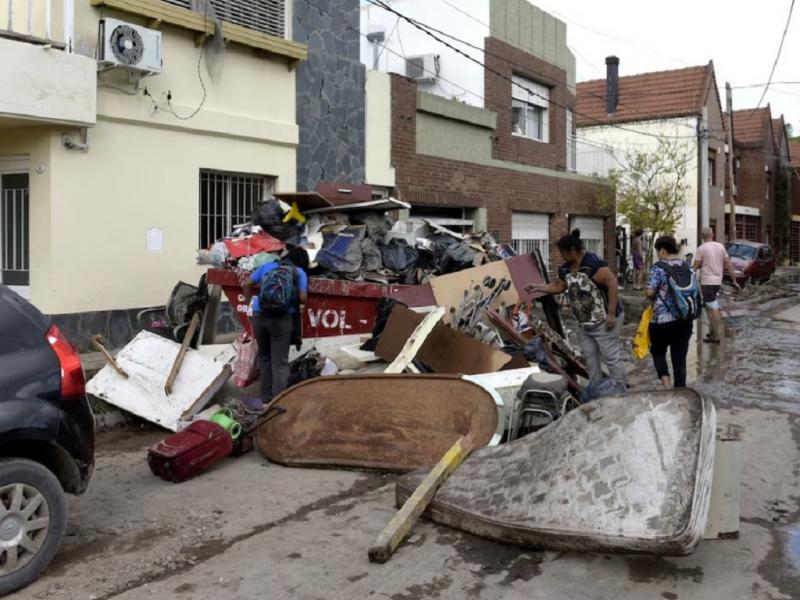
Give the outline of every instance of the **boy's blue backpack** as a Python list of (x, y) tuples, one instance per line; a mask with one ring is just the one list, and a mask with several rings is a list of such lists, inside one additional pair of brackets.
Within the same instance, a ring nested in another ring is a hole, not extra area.
[(674, 267), (663, 260), (655, 264), (663, 269), (667, 275), (669, 292), (673, 301), (672, 306), (667, 304), (674, 316), (681, 320), (694, 320), (700, 317), (702, 309), (702, 299), (700, 287), (696, 276), (690, 265), (684, 261), (680, 266)]
[(285, 314), (296, 302), (298, 295), (296, 281), (297, 276), (296, 269), (292, 264), (280, 263), (277, 267), (267, 272), (261, 280), (259, 295), (259, 306), (261, 311), (270, 314)]

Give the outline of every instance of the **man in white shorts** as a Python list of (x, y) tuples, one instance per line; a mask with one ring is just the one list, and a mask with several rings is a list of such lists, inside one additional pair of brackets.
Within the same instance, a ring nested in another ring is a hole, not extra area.
[(707, 227), (702, 230), (703, 244), (698, 247), (693, 266), (700, 274), (700, 283), (703, 297), (710, 323), (711, 331), (703, 341), (716, 344), (720, 343), (723, 332), (722, 319), (719, 301), (719, 294), (722, 283), (724, 270), (728, 271), (735, 287), (739, 289), (727, 250), (724, 245), (713, 240), (713, 231)]

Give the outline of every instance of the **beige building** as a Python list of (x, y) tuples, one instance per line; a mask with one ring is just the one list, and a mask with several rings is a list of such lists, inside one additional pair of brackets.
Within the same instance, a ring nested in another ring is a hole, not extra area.
[[(196, 282), (203, 270), (194, 264), (195, 250), (227, 232), (229, 225), (248, 218), (253, 204), (271, 190), (295, 190), (298, 131), (295, 114), (295, 64), (306, 57), (306, 46), (291, 41), (291, 2), (282, 0), (228, 0), (220, 17), (226, 44), (207, 43), (215, 31), (213, 15), (192, 11), (188, 0), (0, 0), (0, 150), (2, 281), (17, 288), (45, 313), (61, 315), (109, 315), (164, 303), (176, 281)], [(159, 72), (145, 73), (112, 63), (136, 60)], [(236, 12), (236, 3), (249, 10)]]

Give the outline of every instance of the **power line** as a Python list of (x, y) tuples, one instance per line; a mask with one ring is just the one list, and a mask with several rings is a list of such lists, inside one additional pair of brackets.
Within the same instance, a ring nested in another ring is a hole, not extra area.
[[(402, 14), (379, 0), (367, 0), (369, 3), (384, 9), (402, 18), (427, 35), (457, 53), (482, 67), (487, 71), (516, 86), (524, 90), (533, 96), (538, 97), (558, 107), (571, 111), (575, 114), (589, 120), (593, 121), (599, 125), (603, 125), (641, 135), (652, 137), (658, 139), (662, 138), (656, 134), (652, 134), (631, 129), (615, 124), (602, 121), (574, 110), (574, 108), (561, 104), (544, 95), (516, 82), (511, 78), (497, 70), (490, 67), (439, 37), (426, 28), (426, 26)], [(676, 136), (676, 139), (693, 139), (697, 136)]]
[(782, 50), (791, 20), (793, 9), (795, 4), (795, 0), (791, 0), (789, 11), (776, 57), (773, 64), (768, 80), (761, 97), (755, 109), (756, 110), (760, 107), (769, 89), (773, 77), (782, 52)]

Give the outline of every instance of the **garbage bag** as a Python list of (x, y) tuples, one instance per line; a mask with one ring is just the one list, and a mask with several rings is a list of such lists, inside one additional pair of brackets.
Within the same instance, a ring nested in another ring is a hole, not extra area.
[(365, 233), (365, 227), (350, 227), (336, 234), (330, 233), (323, 234), (324, 240), (323, 247), (317, 255), (316, 262), (321, 266), (335, 273), (350, 274), (356, 273), (363, 267), (363, 258), (362, 243)]
[(380, 250), (372, 239), (366, 238), (362, 240), (361, 245), (363, 257), (363, 267), (365, 271), (373, 272), (382, 269), (382, 256)]
[(546, 357), (544, 351), (543, 342), (541, 336), (535, 336), (529, 341), (528, 341), (523, 350), (523, 357), (530, 362), (534, 362), (538, 364), (546, 363)]
[(364, 212), (355, 214), (350, 217), (350, 223), (364, 225), (366, 226), (366, 237), (372, 240), (382, 241), (391, 228), (391, 224), (387, 218), (382, 214), (374, 212)]
[(227, 247), (223, 241), (219, 241), (212, 245), (208, 254), (208, 260), (211, 265), (217, 267), (223, 267), (231, 257)]
[(239, 387), (248, 387), (258, 379), (259, 375), (258, 346), (255, 339), (246, 334), (242, 334), (239, 340), (237, 351), (233, 364), (233, 372), (235, 384)]
[(641, 360), (647, 356), (649, 352), (650, 341), (649, 334), (649, 325), (652, 319), (653, 311), (652, 306), (648, 306), (643, 312), (637, 329), (633, 343), (633, 353), (634, 357)]
[(312, 378), (320, 376), (321, 372), (325, 365), (325, 360), (316, 349), (312, 349), (297, 358), (290, 363), (290, 373), (287, 385), (292, 386)]
[(397, 238), (393, 238), (389, 243), (380, 247), (383, 265), (387, 269), (397, 274), (403, 274), (416, 267), (419, 257), (419, 252), (414, 248), (408, 245), (404, 240)]
[(435, 265), (438, 271), (443, 274), (451, 273), (467, 269), (472, 268), (477, 252), (465, 243), (452, 240), (456, 243), (438, 245), (435, 249), (434, 257)]
[(296, 245), (299, 240), (299, 231), (297, 223), (283, 223), (284, 213), (279, 203), (276, 199), (272, 198), (264, 201), (256, 205), (253, 213), (252, 220), (255, 225), (259, 226), (267, 233), (278, 240)]

